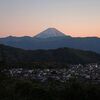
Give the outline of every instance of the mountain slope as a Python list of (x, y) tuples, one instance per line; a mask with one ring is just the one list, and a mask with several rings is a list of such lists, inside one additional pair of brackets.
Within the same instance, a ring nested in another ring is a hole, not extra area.
[(84, 63), (96, 63), (100, 62), (100, 55), (96, 53), (88, 51), (77, 50), (75, 49), (67, 48), (63, 48), (51, 50), (33, 50), (35, 51), (24, 50), (20, 49), (7, 46), (1, 45), (0, 46), (0, 62), (8, 63), (23, 62), (52, 62), (67, 63), (73, 64)]

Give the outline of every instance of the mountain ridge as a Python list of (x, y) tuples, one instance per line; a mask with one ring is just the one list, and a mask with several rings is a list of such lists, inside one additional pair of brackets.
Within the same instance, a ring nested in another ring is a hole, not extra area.
[(83, 63), (81, 64), (90, 63), (99, 63), (100, 61), (100, 54), (94, 53), (96, 52), (87, 51), (77, 50), (79, 49), (65, 48), (54, 49), (46, 50), (25, 50), (21, 49), (8, 46), (2, 45), (0, 43), (0, 61), (1, 63), (4, 62), (4, 64), (9, 63), (16, 63), (25, 62), (23, 63), (28, 62), (28, 63), (33, 62), (53, 62), (62, 63), (75, 64), (79, 64)]
[[(30, 50), (45, 49), (54, 49), (66, 47), (78, 49), (85, 50), (93, 51), (99, 53), (100, 53), (100, 38), (94, 37), (89, 37), (83, 38), (85, 37), (81, 38), (83, 37), (74, 37), (68, 36), (57, 30), (56, 32), (57, 32), (62, 35), (58, 36), (54, 36), (53, 38), (52, 33), (50, 37), (46, 36), (45, 38), (38, 38), (36, 37), (37, 35), (33, 37), (26, 36), (22, 37), (14, 37), (0, 38), (0, 43), (3, 44), (14, 47), (21, 48), (26, 50)], [(53, 29), (48, 29), (51, 30), (55, 30), (55, 28)], [(42, 34), (44, 32), (43, 30)], [(50, 34), (50, 31), (49, 32)], [(55, 32), (54, 33), (55, 35)]]

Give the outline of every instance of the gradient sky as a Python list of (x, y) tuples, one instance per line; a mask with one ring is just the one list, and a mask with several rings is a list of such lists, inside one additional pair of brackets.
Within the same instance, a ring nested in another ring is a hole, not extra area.
[(69, 35), (78, 37), (80, 36), (84, 37), (85, 36), (99, 36), (100, 38), (100, 0), (0, 0), (0, 37), (11, 35), (21, 36), (26, 35), (34, 36), (36, 34), (42, 31), (47, 28), (52, 27), (54, 27), (65, 33)]

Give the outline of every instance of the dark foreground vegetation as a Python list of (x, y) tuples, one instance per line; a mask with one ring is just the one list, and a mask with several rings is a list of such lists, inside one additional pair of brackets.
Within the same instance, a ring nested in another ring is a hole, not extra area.
[[(15, 78), (16, 77), (9, 76), (4, 73), (1, 72), (0, 75), (0, 100), (100, 100), (100, 82), (94, 82), (90, 80), (80, 80), (81, 78), (72, 77), (68, 80), (64, 82), (59, 81), (52, 78), (50, 78), (46, 81), (41, 81), (28, 78), (19, 77)], [(57, 67), (58, 65), (58, 69), (60, 68), (61, 70), (60, 64), (54, 64), (54, 63), (50, 65), (51, 64), (43, 63), (45, 64), (34, 63), (33, 66), (34, 64), (33, 68), (40, 67), (40, 64), (42, 68), (41, 69), (49, 68), (53, 69), (53, 67), (50, 67), (51, 65)], [(2, 65), (1, 68), (1, 70), (6, 69), (4, 68), (10, 69), (15, 66), (17, 68), (16, 66), (20, 66), (18, 65), (10, 67), (4, 67), (4, 65)], [(65, 65), (63, 65), (63, 69), (66, 66), (67, 69), (69, 67)], [(28, 67), (24, 67), (25, 69), (29, 68), (29, 65)], [(98, 69), (100, 68), (96, 66), (95, 71), (97, 67)], [(75, 70), (77, 71), (79, 69), (75, 69), (74, 72)], [(88, 67), (91, 68), (91, 67), (92, 66)], [(89, 72), (91, 70), (90, 68)], [(31, 67), (32, 69), (32, 64)], [(79, 64), (78, 66), (80, 66)], [(97, 73), (99, 73), (98, 71)], [(72, 66), (71, 67), (72, 69)], [(73, 73), (73, 70), (72, 71)]]
[(74, 80), (74, 79), (67, 81), (69, 82), (64, 83), (60, 83), (56, 81), (50, 80), (49, 79), (47, 83), (41, 83), (37, 81), (27, 80), (23, 79), (19, 80), (18, 79), (8, 78), (7, 76), (1, 75), (0, 76), (0, 100), (100, 100), (100, 84), (84, 83), (83, 83), (78, 80)]

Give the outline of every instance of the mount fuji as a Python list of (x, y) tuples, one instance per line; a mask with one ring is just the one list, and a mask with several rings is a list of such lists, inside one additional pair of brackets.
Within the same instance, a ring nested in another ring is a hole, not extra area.
[(39, 34), (34, 37), (37, 38), (42, 38), (42, 39), (54, 37), (63, 37), (67, 36), (63, 33), (59, 31), (55, 28), (49, 28), (45, 30), (44, 31), (39, 33)]
[(20, 48), (27, 50), (31, 50), (44, 49), (54, 49), (66, 47), (78, 49), (85, 50), (93, 51), (99, 53), (100, 53), (100, 38), (96, 37), (83, 37), (85, 38), (79, 37), (72, 37), (63, 33), (58, 30), (54, 28), (49, 28), (47, 29), (33, 37), (26, 36), (22, 37), (17, 37), (11, 36), (4, 38), (0, 38), (0, 44), (4, 44), (10, 46)]

